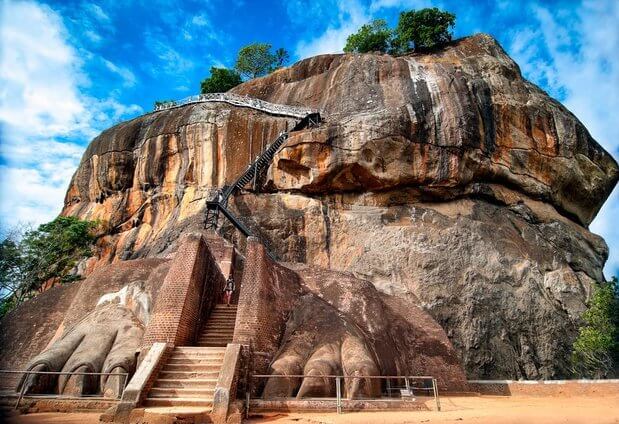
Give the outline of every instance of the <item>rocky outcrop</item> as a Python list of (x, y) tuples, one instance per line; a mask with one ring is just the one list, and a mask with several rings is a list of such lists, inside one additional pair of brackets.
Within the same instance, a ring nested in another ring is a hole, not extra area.
[[(370, 281), (391, 303), (402, 299), (422, 307), (442, 326), (466, 367), (469, 378), (553, 378), (567, 375), (567, 356), (593, 282), (601, 280), (608, 247), (586, 229), (619, 178), (618, 163), (595, 142), (581, 123), (569, 111), (522, 77), (517, 66), (491, 37), (480, 35), (457, 41), (435, 53), (396, 57), (370, 54), (320, 55), (237, 87), (232, 91), (276, 103), (320, 109), (324, 122), (315, 128), (292, 133), (286, 145), (276, 156), (263, 181), (257, 180), (229, 202), (242, 221), (262, 237), (279, 259), (353, 274), (357, 279)], [(205, 202), (216, 188), (231, 182), (279, 132), (293, 126), (295, 120), (227, 104), (203, 103), (148, 114), (105, 131), (91, 143), (69, 187), (63, 214), (108, 221), (110, 230), (90, 268), (121, 259), (169, 255), (181, 232), (202, 227)]]

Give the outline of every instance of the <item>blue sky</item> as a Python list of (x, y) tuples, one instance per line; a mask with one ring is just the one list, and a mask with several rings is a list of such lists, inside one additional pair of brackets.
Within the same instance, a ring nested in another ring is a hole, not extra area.
[[(349, 34), (372, 18), (384, 18), (394, 25), (401, 10), (434, 6), (449, 10), (457, 14), (456, 37), (484, 31), (494, 36), (520, 65), (525, 76), (561, 101), (584, 122), (593, 135), (615, 158), (619, 157), (619, 126), (615, 117), (619, 107), (619, 2), (615, 0), (584, 1), (442, 0), (367, 0), (259, 1), (239, 0), (181, 1), (160, 0), (138, 1), (26, 1), (0, 0), (0, 223), (6, 228), (18, 222), (40, 223), (50, 220), (60, 211), (66, 187), (88, 142), (104, 128), (149, 110), (156, 99), (179, 99), (198, 92), (200, 80), (206, 76), (211, 66), (232, 66), (239, 47), (254, 41), (267, 42), (290, 51), (292, 61), (321, 53), (339, 52)], [(606, 269), (607, 276), (619, 273), (619, 227), (613, 221), (619, 217), (619, 191), (615, 191), (590, 229), (604, 236), (612, 250)]]

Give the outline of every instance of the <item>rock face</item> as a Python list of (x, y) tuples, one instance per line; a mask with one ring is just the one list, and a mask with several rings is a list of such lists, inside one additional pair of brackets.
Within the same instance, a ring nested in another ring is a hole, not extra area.
[[(517, 66), (491, 37), (480, 35), (460, 40), (435, 53), (394, 58), (386, 55), (329, 55), (314, 57), (237, 87), (232, 91), (272, 102), (320, 109), (324, 122), (318, 127), (293, 133), (274, 160), (265, 177), (229, 202), (239, 218), (261, 236), (279, 259), (317, 267), (309, 277), (321, 275), (318, 269), (345, 271), (372, 283), (389, 301), (421, 306), (442, 326), (459, 355), (469, 378), (554, 378), (568, 375), (567, 359), (592, 283), (603, 280), (602, 269), (608, 253), (604, 241), (586, 229), (619, 178), (618, 164), (591, 137), (585, 128), (569, 111), (522, 77)], [(293, 126), (296, 120), (223, 104), (203, 103), (145, 115), (105, 131), (91, 143), (69, 187), (63, 214), (108, 221), (111, 234), (100, 242), (100, 252), (89, 269), (122, 259), (169, 255), (181, 232), (202, 227), (205, 202), (216, 188), (233, 181), (279, 132)], [(297, 315), (311, 314), (311, 301)], [(344, 293), (354, 293), (352, 286), (342, 283)], [(301, 318), (296, 328), (304, 332)]]

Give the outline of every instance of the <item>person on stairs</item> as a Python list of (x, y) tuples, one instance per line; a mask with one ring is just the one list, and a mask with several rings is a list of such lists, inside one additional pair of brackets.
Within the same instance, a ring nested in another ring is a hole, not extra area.
[(230, 301), (231, 303), (232, 296), (235, 290), (235, 286), (234, 281), (232, 274), (230, 274), (226, 282), (226, 284), (224, 290), (224, 301), (226, 302), (227, 306), (230, 306)]

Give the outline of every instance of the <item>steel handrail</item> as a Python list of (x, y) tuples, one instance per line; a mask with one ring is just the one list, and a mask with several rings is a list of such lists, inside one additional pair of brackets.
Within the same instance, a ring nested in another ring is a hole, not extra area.
[[(25, 394), (27, 384), (26, 380), (28, 376), (33, 374), (50, 375), (71, 375), (69, 376), (78, 375), (96, 375), (103, 376), (101, 375), (114, 376), (123, 376), (123, 389), (121, 393), (127, 388), (129, 373), (84, 372), (54, 371), (44, 371), (22, 370), (6, 370), (0, 369), (0, 373), (11, 374), (25, 374), (24, 379), (21, 384), (19, 395), (16, 403), (14, 409), (17, 410)], [(56, 398), (60, 396), (55, 394), (52, 396), (46, 396), (46, 394), (37, 394), (37, 397), (41, 398), (52, 397)]]
[[(294, 374), (287, 375), (285, 374), (253, 374), (249, 376), (250, 381), (254, 378), (336, 378), (336, 405), (337, 413), (340, 414), (342, 410), (341, 379), (384, 379), (404, 379), (406, 383), (406, 390), (431, 390), (436, 404), (437, 411), (441, 410), (438, 388), (437, 379), (432, 376), (404, 376), (400, 375), (390, 376), (365, 376), (343, 375), (330, 375), (332, 374), (322, 375)], [(430, 381), (433, 386), (428, 388), (413, 387), (409, 385), (409, 380), (423, 380)], [(251, 398), (248, 390), (246, 401), (247, 414), (248, 414)], [(385, 401), (385, 399), (380, 399), (364, 398), (363, 401)]]

